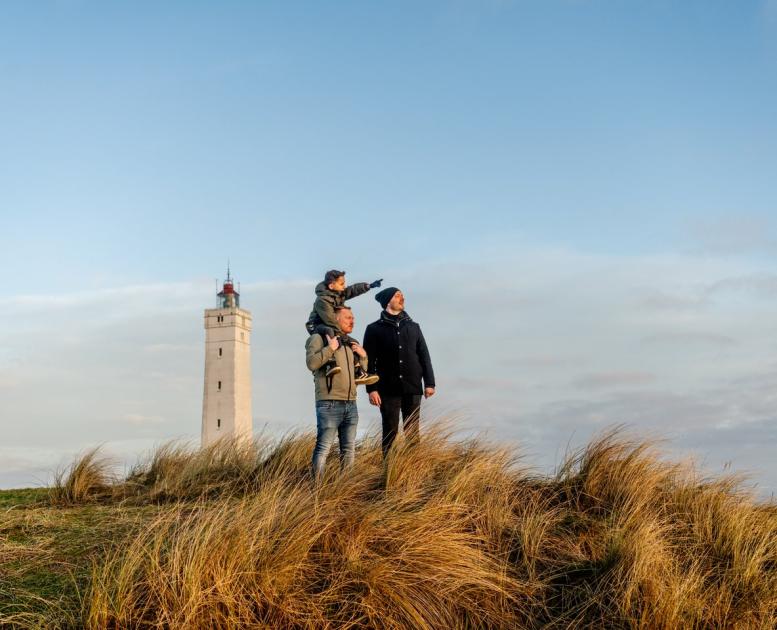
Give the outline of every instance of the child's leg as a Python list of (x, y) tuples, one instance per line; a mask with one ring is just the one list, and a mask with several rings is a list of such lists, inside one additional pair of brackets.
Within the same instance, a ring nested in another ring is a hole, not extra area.
[[(358, 341), (352, 337), (346, 334), (341, 333), (340, 334), (338, 330), (340, 343), (350, 347), (354, 343), (358, 343)], [(356, 376), (358, 377), (362, 375), (363, 371), (361, 367), (358, 363), (355, 363), (354, 370)]]
[[(354, 369), (355, 383), (358, 385), (369, 385), (373, 384), (379, 380), (379, 377), (375, 374), (369, 374), (366, 370), (362, 368), (359, 362), (355, 360), (354, 363)], [(347, 335), (340, 335), (341, 343), (348, 343), (346, 344), (358, 343), (358, 341)]]
[(318, 324), (314, 329), (312, 334), (317, 334), (321, 335), (324, 342), (328, 342), (327, 336), (332, 337), (337, 337), (340, 333), (339, 331), (332, 328), (323, 324)]
[[(366, 371), (362, 369), (360, 364), (357, 362), (354, 367), (354, 372), (357, 379), (357, 384), (377, 382), (377, 378), (371, 378)], [(345, 344), (359, 343), (356, 339), (345, 334), (340, 336), (341, 342)]]
[[(332, 328), (322, 324), (318, 324), (315, 328), (312, 334), (319, 334), (322, 338), (324, 344), (328, 344), (328, 337), (336, 337), (340, 331), (336, 331)], [(341, 368), (336, 363), (335, 359), (333, 358), (325, 364), (326, 376), (329, 377), (340, 372)]]
[(340, 337), (341, 343), (343, 343), (349, 346), (353, 343), (357, 343), (359, 342), (355, 339), (346, 334), (340, 334), (339, 339)]

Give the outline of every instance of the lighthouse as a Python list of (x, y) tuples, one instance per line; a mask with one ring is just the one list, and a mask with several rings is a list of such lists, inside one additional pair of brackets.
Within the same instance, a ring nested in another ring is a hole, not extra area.
[(240, 296), (235, 288), (228, 266), (227, 277), (218, 295), (218, 307), (204, 310), (205, 340), (205, 363), (201, 443), (205, 447), (223, 438), (234, 439), (251, 439), (253, 434), (250, 367), (250, 336), (252, 319), (249, 311), (240, 308)]

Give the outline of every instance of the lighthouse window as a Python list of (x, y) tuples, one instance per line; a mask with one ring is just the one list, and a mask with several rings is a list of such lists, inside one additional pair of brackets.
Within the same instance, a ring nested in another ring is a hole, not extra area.
[(219, 348), (218, 351), (219, 358), (220, 357), (222, 356), (222, 348)]
[(222, 387), (222, 381), (218, 381), (218, 390), (220, 391)]
[(221, 419), (219, 419), (221, 418), (217, 419), (217, 429), (220, 429), (221, 423)]

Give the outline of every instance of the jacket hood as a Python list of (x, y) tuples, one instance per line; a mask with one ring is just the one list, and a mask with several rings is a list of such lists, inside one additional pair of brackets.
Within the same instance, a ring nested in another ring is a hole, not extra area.
[(318, 296), (334, 296), (339, 294), (343, 292), (337, 292), (332, 290), (328, 288), (326, 284), (322, 280), (315, 288), (315, 294)]

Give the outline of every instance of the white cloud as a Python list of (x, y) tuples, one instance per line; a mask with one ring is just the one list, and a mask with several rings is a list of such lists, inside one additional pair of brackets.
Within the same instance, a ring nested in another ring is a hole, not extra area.
[(689, 346), (701, 344), (703, 345), (724, 346), (735, 345), (737, 342), (733, 337), (723, 334), (682, 330), (678, 331), (663, 332), (650, 335), (643, 338), (643, 341), (648, 344), (655, 344), (678, 345), (688, 348)]
[(763, 216), (736, 214), (718, 216), (705, 221), (699, 221), (690, 226), (689, 230), (698, 243), (696, 250), (701, 253), (716, 255), (748, 254), (755, 253), (777, 254), (777, 236), (773, 221)]
[(725, 278), (715, 282), (707, 288), (707, 293), (712, 295), (729, 292), (746, 292), (758, 297), (772, 299), (777, 297), (777, 273), (760, 272), (742, 276)]
[(656, 379), (656, 375), (651, 373), (638, 371), (617, 371), (615, 372), (599, 372), (585, 375), (575, 381), (576, 385), (581, 388), (589, 389), (611, 388), (625, 386), (638, 386), (654, 382)]
[(167, 297), (179, 297), (190, 293), (195, 285), (191, 283), (156, 283), (152, 284), (128, 286), (124, 287), (98, 289), (67, 294), (25, 294), (0, 298), (0, 306), (7, 307), (27, 307), (48, 309), (79, 308), (95, 304), (102, 304), (119, 302), (128, 303), (138, 297), (154, 298)]
[(132, 425), (152, 425), (163, 424), (166, 422), (165, 418), (158, 416), (152, 416), (135, 413), (129, 413), (124, 415), (122, 419), (126, 422)]

